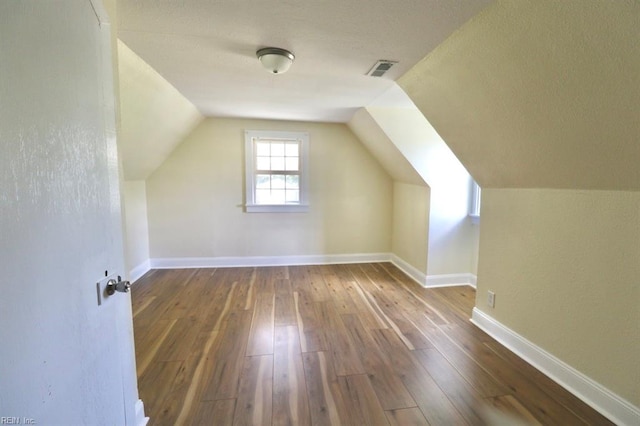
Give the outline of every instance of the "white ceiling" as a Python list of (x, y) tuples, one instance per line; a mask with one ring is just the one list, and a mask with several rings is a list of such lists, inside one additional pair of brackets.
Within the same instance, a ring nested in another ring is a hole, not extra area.
[[(397, 79), (492, 0), (292, 0), (271, 1), (263, 0), (118, 0), (118, 37), (174, 86), (206, 116), (248, 117), (274, 119), (339, 122), (347, 122), (356, 110), (377, 100), (377, 106), (396, 106), (406, 98), (394, 96), (379, 97), (393, 88)], [(255, 50), (268, 46), (290, 49), (297, 56), (293, 66), (285, 75), (272, 75), (264, 70), (255, 56)], [(382, 78), (369, 77), (365, 75), (378, 59), (398, 60), (398, 64)]]

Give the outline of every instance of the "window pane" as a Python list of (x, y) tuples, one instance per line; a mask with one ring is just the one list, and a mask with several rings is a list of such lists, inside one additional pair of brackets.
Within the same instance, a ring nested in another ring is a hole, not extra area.
[(286, 188), (289, 189), (295, 189), (299, 188), (299, 175), (287, 175), (286, 178)]
[(256, 166), (257, 170), (271, 170), (270, 165), (270, 158), (268, 157), (257, 157)]
[(284, 204), (285, 202), (285, 190), (272, 190), (271, 193), (271, 198), (270, 203), (273, 204)]
[(299, 190), (286, 190), (286, 202), (289, 203), (299, 203)]
[(285, 144), (283, 143), (278, 142), (274, 142), (272, 143), (271, 144), (271, 155), (272, 157), (276, 157), (278, 156), (283, 157), (285, 154)]
[(284, 157), (272, 157), (271, 160), (271, 170), (285, 170), (285, 161)]
[(299, 148), (298, 143), (287, 143), (285, 147), (285, 155), (289, 157), (298, 157), (299, 155)]
[(259, 189), (270, 189), (270, 175), (256, 175), (256, 188)]
[(290, 171), (298, 171), (299, 167), (298, 162), (298, 157), (287, 157), (285, 166), (286, 166), (285, 170)]
[(256, 189), (255, 193), (256, 195), (255, 200), (256, 204), (270, 204), (270, 192), (272, 192), (268, 189)]
[(285, 187), (285, 176), (283, 175), (272, 175), (271, 178), (271, 187), (275, 189), (284, 189)]
[(256, 145), (256, 155), (259, 156), (270, 156), (270, 143), (268, 142), (257, 142)]

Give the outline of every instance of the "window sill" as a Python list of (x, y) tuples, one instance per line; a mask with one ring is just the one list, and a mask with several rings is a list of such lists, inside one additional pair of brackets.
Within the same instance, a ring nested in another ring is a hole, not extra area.
[(250, 213), (293, 213), (308, 212), (309, 208), (309, 204), (301, 205), (303, 204), (287, 205), (266, 205), (246, 204), (245, 207), (245, 212)]
[(480, 222), (480, 215), (476, 215), (470, 214), (468, 215), (471, 220), (472, 223), (475, 224), (479, 224)]

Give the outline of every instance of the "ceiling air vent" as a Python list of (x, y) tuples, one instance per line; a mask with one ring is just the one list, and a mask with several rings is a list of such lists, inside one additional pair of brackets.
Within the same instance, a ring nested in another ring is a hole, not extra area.
[(376, 77), (380, 77), (384, 75), (393, 65), (398, 63), (398, 61), (384, 60), (379, 60), (371, 69), (366, 75)]

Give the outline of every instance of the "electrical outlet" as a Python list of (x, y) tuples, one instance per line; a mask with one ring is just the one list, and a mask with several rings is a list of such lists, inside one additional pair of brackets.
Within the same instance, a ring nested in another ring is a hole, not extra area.
[(495, 293), (492, 291), (488, 291), (487, 296), (487, 304), (489, 307), (494, 308), (495, 306)]

